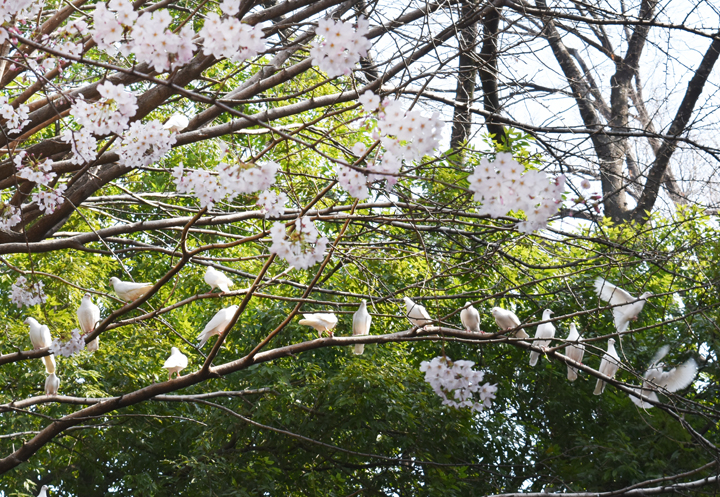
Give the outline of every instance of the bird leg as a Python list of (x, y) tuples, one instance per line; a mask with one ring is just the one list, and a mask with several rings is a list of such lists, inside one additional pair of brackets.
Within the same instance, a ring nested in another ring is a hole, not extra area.
[(168, 370), (168, 381), (171, 381), (172, 379), (172, 371)]

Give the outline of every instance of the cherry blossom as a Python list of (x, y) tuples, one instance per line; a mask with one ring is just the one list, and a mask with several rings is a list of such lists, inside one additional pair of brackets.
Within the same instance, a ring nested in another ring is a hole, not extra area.
[(9, 203), (0, 202), (0, 208), (2, 213), (0, 216), (0, 230), (9, 231), (15, 226), (22, 220), (19, 209)]
[(369, 193), (367, 185), (368, 179), (366, 175), (355, 169), (338, 164), (336, 167), (337, 178), (339, 183), (351, 196), (360, 200), (363, 200), (369, 197)]
[(108, 81), (96, 87), (102, 98), (97, 102), (86, 102), (81, 94), (71, 107), (70, 114), (79, 125), (87, 127), (93, 134), (101, 136), (112, 133), (120, 135), (128, 126), (129, 118), (135, 115), (137, 108), (137, 99), (132, 93), (125, 91), (123, 84), (114, 85)]
[(8, 98), (5, 96), (0, 96), (0, 116), (6, 121), (5, 124), (9, 134), (15, 134), (20, 133), (25, 126), (30, 122), (28, 118), (29, 108), (26, 104), (20, 104), (16, 109), (8, 102)]
[(313, 65), (318, 67), (330, 77), (349, 74), (361, 57), (366, 56), (371, 44), (366, 35), (369, 30), (369, 22), (364, 18), (359, 18), (354, 30), (352, 22), (344, 22), (331, 19), (319, 20), (316, 35), (322, 37), (322, 41), (313, 42), (310, 52), (313, 61)]
[[(251, 26), (243, 23), (233, 16), (223, 19), (216, 13), (210, 13), (206, 16), (204, 25), (199, 34), (203, 39), (203, 54), (212, 55), (217, 58), (226, 58), (234, 62), (240, 62), (255, 56), (266, 49), (264, 35), (261, 25)], [(229, 4), (224, 4), (226, 9), (230, 9)]]
[(233, 165), (222, 162), (218, 164), (214, 173), (206, 170), (185, 170), (182, 163), (171, 170), (178, 193), (184, 193), (194, 192), (202, 207), (212, 208), (213, 204), (221, 200), (227, 196), (231, 200), (240, 194), (248, 194), (267, 189), (274, 184), (276, 172), (279, 168), (279, 164), (273, 161), (258, 165), (250, 163), (240, 163)]
[(25, 306), (33, 306), (47, 301), (47, 297), (43, 290), (44, 284), (41, 280), (34, 283), (28, 283), (27, 279), (21, 275), (11, 287), (11, 301), (16, 304), (18, 308)]
[(362, 105), (364, 110), (369, 113), (373, 112), (377, 110), (380, 104), (380, 98), (369, 90), (361, 95), (358, 100)]
[(32, 7), (36, 0), (7, 0), (0, 2), (0, 23), (11, 22), (13, 17), (21, 11)]
[(518, 224), (518, 230), (524, 233), (529, 233), (545, 227), (550, 217), (556, 213), (562, 201), (562, 195), (564, 191), (565, 179), (563, 174), (552, 180), (546, 173), (533, 170), (527, 170), (508, 153), (498, 153), (495, 162), (490, 162), (484, 157), (468, 178), (475, 200), (482, 202), (482, 206), (478, 209), (479, 213), (497, 217), (505, 215), (512, 211), (524, 211), (528, 219)]
[(85, 341), (79, 329), (76, 328), (71, 331), (71, 337), (67, 342), (62, 342), (59, 338), (55, 338), (52, 342), (49, 349), (50, 353), (67, 357), (69, 357), (78, 352), (84, 350), (85, 346)]
[(443, 399), (443, 404), (456, 408), (470, 407), (472, 411), (480, 412), (491, 406), (498, 387), (489, 383), (481, 384), (484, 378), (484, 372), (473, 370), (474, 362), (465, 360), (452, 361), (449, 357), (442, 356), (421, 363), (420, 371), (425, 373), (425, 381), (429, 383), (435, 393)]
[(163, 128), (162, 124), (158, 120), (154, 120), (147, 123), (133, 122), (123, 136), (118, 148), (119, 162), (124, 165), (130, 167), (144, 167), (160, 160), (170, 149), (176, 141), (175, 134)]
[(276, 193), (269, 190), (261, 192), (255, 205), (261, 206), (266, 218), (279, 217), (283, 215), (286, 203), (289, 200), (284, 192)]
[(329, 242), (327, 238), (320, 235), (315, 225), (308, 216), (304, 216), (295, 220), (294, 230), (288, 234), (284, 223), (275, 223), (270, 230), (272, 244), (270, 251), (287, 261), (289, 265), (299, 269), (306, 269), (323, 260), (325, 250)]
[(88, 127), (84, 127), (79, 131), (74, 131), (67, 129), (64, 131), (60, 138), (63, 141), (70, 144), (73, 155), (69, 161), (73, 164), (82, 164), (94, 161), (97, 157), (97, 141)]

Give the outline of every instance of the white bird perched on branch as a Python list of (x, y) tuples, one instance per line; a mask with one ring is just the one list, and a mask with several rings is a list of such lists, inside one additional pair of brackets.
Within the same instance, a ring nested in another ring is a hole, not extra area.
[(189, 119), (184, 115), (179, 113), (175, 113), (167, 120), (163, 126), (163, 128), (168, 130), (172, 133), (177, 133), (187, 127), (189, 123)]
[(407, 297), (403, 298), (406, 308), (406, 315), (412, 324), (416, 326), (421, 327), (432, 323), (432, 320), (424, 306), (417, 304)]
[(47, 497), (47, 486), (43, 485), (41, 488), (40, 492), (37, 497)]
[(216, 288), (220, 288), (221, 292), (226, 293), (230, 291), (228, 287), (232, 287), (234, 283), (223, 273), (210, 266), (208, 266), (204, 276), (204, 280), (211, 288), (210, 292)]
[[(48, 347), (52, 344), (52, 338), (49, 329), (46, 325), (41, 325), (36, 319), (29, 317), (23, 322), (29, 326), (29, 331), (30, 339), (34, 349), (36, 350)], [(46, 372), (49, 374), (54, 373), (56, 369), (54, 355), (51, 354), (42, 358), (45, 362)]]
[(630, 321), (637, 319), (645, 304), (647, 298), (653, 295), (651, 292), (646, 292), (636, 298), (624, 290), (608, 282), (599, 276), (595, 281), (595, 289), (600, 299), (601, 299), (616, 307), (612, 309), (616, 328), (619, 333), (626, 331)]
[(464, 308), (460, 313), (461, 322), (465, 328), (469, 332), (480, 332), (480, 316), (478, 311), (472, 306), (470, 302), (466, 302)]
[[(81, 304), (77, 310), (78, 321), (83, 334), (87, 334), (93, 332), (97, 324), (100, 320), (100, 308), (92, 302), (91, 294), (86, 293), (83, 298)], [(87, 344), (86, 348), (92, 352), (97, 351), (99, 347), (99, 337), (96, 338)]]
[[(372, 317), (367, 310), (366, 300), (362, 300), (359, 309), (353, 315), (353, 329), (352, 327), (353, 336), (361, 336), (368, 335), (372, 321)], [(364, 350), (364, 344), (356, 344), (354, 347), (354, 354), (359, 355), (363, 354)]]
[(212, 335), (219, 335), (225, 332), (233, 318), (239, 306), (237, 305), (232, 305), (217, 312), (211, 320), (206, 325), (198, 337), (199, 343), (197, 348), (202, 348)]
[(148, 293), (154, 285), (153, 283), (139, 283), (122, 281), (116, 277), (112, 277), (110, 280), (110, 284), (112, 285), (115, 292), (120, 299), (126, 301), (134, 301)]
[[(536, 330), (535, 339), (533, 345), (544, 350), (549, 346), (555, 334), (555, 326), (550, 322), (539, 324)], [(541, 353), (536, 351), (531, 351), (530, 356), (530, 366), (535, 366)], [(554, 311), (547, 309), (543, 311), (542, 321), (546, 321), (549, 320)], [(537, 340), (539, 339), (545, 339), (543, 340)]]
[(321, 339), (323, 332), (327, 332), (329, 336), (333, 337), (333, 330), (337, 324), (338, 318), (332, 313), (309, 313), (307, 314), (303, 314), (304, 319), (299, 321), (299, 325), (306, 325), (311, 327), (318, 331), (319, 337)]
[[(511, 311), (498, 307), (493, 307), (491, 312), (495, 319), (497, 325), (504, 331), (510, 330), (516, 328), (521, 325), (519, 318)], [(522, 328), (515, 333), (514, 337), (525, 339), (530, 337)]]
[[(576, 362), (581, 363), (585, 352), (585, 346), (581, 343), (582, 339), (574, 323), (570, 323), (570, 331), (566, 340), (569, 342), (574, 342), (574, 344), (568, 345), (565, 351), (565, 355)], [(575, 381), (578, 377), (576, 368), (567, 364), (567, 377), (569, 381)]]
[[(697, 373), (698, 368), (695, 360), (691, 358), (681, 365), (668, 371), (663, 370), (664, 364), (660, 362), (669, 352), (669, 346), (665, 345), (659, 349), (643, 377), (642, 385), (637, 392), (655, 402), (659, 400), (655, 391), (662, 388), (668, 392), (674, 392), (684, 389), (692, 383)], [(652, 404), (631, 395), (630, 398), (636, 405), (645, 409), (654, 407)]]
[[(608, 377), (613, 378), (619, 369), (620, 360), (614, 346), (615, 340), (611, 338), (608, 342), (607, 352), (603, 356), (598, 371)], [(606, 384), (604, 380), (598, 379), (595, 386), (594, 395), (599, 395), (603, 393)]]
[(56, 375), (55, 373), (51, 373), (46, 378), (44, 391), (45, 395), (57, 395), (59, 388), (60, 383), (60, 379)]
[(168, 373), (168, 381), (172, 380), (173, 373), (177, 373), (177, 378), (181, 377), (180, 372), (187, 367), (188, 363), (188, 358), (179, 349), (175, 347), (171, 347), (171, 354), (168, 359), (164, 362), (163, 368), (167, 369)]

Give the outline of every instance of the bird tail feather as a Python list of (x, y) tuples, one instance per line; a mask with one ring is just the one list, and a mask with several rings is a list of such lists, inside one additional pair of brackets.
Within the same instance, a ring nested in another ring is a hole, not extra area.
[(539, 357), (539, 353), (534, 351), (530, 353), (530, 363), (529, 361), (530, 366), (534, 366), (537, 364)]
[(354, 354), (357, 355), (362, 355), (364, 351), (364, 344), (356, 344), (354, 347)]
[(574, 381), (577, 379), (578, 375), (577, 376), (577, 371), (575, 368), (568, 366), (568, 370), (567, 377), (569, 381)]
[(596, 395), (600, 395), (603, 393), (605, 386), (605, 382), (602, 380), (598, 379), (593, 394)]
[(56, 366), (55, 362), (54, 355), (47, 355), (49, 356), (44, 356), (43, 359), (45, 363), (46, 368), (46, 372), (49, 374), (54, 373), (56, 370)]

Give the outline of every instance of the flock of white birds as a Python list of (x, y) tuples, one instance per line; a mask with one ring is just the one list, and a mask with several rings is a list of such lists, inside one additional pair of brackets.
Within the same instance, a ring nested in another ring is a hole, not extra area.
[[(663, 346), (657, 353), (643, 377), (642, 385), (636, 389), (645, 399), (639, 399), (631, 396), (632, 401), (643, 408), (648, 408), (658, 401), (655, 391), (660, 389), (669, 392), (675, 392), (688, 386), (693, 380), (697, 372), (697, 363), (692, 358), (677, 368), (665, 371), (661, 361), (669, 351), (669, 347)], [(627, 330), (630, 322), (637, 319), (647, 299), (653, 293), (647, 292), (637, 297), (601, 278), (596, 278), (595, 289), (599, 297), (611, 305), (616, 328), (619, 336)], [(232, 305), (217, 312), (198, 336), (198, 348), (202, 348), (211, 337), (225, 333), (229, 328), (238, 310), (238, 305)], [(532, 345), (542, 351), (532, 350), (530, 354), (530, 365), (535, 366), (542, 354), (550, 345), (555, 336), (556, 328), (550, 320), (553, 310), (547, 309), (543, 311), (542, 322), (537, 328)], [(100, 308), (92, 302), (91, 294), (86, 293), (76, 313), (83, 336), (93, 332), (100, 321)], [(491, 311), (496, 323), (502, 331), (511, 332), (515, 338), (528, 339), (529, 335), (525, 332), (519, 319), (513, 312), (499, 307), (494, 307)], [(124, 301), (133, 301), (145, 295), (154, 285), (150, 283), (124, 282), (114, 277), (109, 280), (117, 296)], [(321, 338), (324, 332), (331, 336), (339, 320), (334, 313), (306, 313), (298, 323), (314, 328)], [(29, 326), (29, 336), (35, 350), (48, 347), (53, 343), (49, 328), (29, 316), (24, 322)], [(575, 324), (570, 323), (565, 352), (567, 357), (578, 363), (582, 363), (585, 346)], [(598, 371), (607, 377), (614, 378), (620, 366), (620, 360), (614, 346), (615, 340), (611, 338), (608, 342), (607, 350), (601, 360)], [(423, 328), (433, 322), (425, 307), (414, 302), (409, 297), (404, 297), (407, 318), (415, 326)], [(188, 366), (188, 358), (177, 348), (172, 346), (170, 355), (163, 365), (168, 372), (168, 381), (181, 376), (180, 372)], [(359, 309), (353, 314), (352, 329), (353, 336), (369, 335), (372, 319), (367, 309), (366, 301), (362, 300)], [(234, 283), (223, 273), (212, 267), (208, 267), (203, 280), (211, 287), (210, 291), (218, 289), (223, 293), (229, 292)], [(480, 333), (480, 314), (468, 301), (460, 313), (460, 319), (466, 331)], [(53, 354), (43, 357), (47, 374), (45, 395), (57, 395), (60, 381), (56, 374), (55, 360)], [(577, 368), (567, 364), (567, 380), (574, 381), (578, 376)], [(598, 378), (593, 394), (600, 395), (604, 390), (606, 382)], [(99, 338), (94, 338), (86, 347), (91, 353), (99, 349)], [(354, 353), (358, 355), (364, 353), (364, 344), (355, 344)]]

